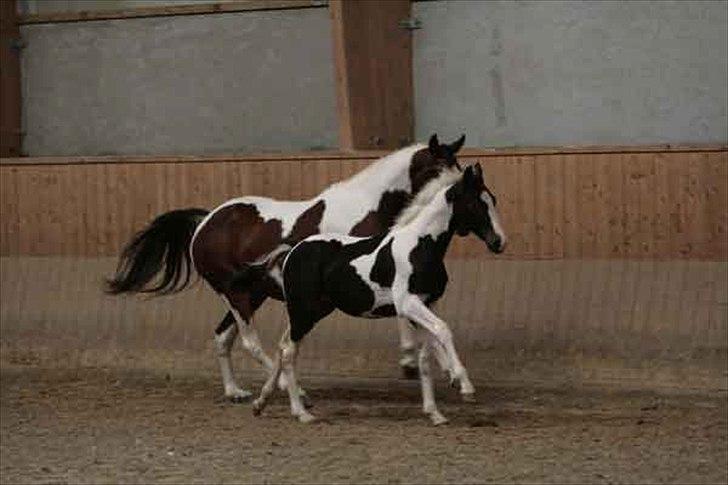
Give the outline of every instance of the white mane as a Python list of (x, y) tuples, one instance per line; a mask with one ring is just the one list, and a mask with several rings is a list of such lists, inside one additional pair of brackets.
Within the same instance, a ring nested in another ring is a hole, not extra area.
[(442, 171), (438, 176), (427, 183), (418, 193), (402, 212), (396, 220), (393, 228), (399, 228), (405, 226), (417, 217), (418, 214), (430, 203), (432, 199), (440, 190), (453, 184), (459, 180), (462, 174), (457, 168), (450, 168)]

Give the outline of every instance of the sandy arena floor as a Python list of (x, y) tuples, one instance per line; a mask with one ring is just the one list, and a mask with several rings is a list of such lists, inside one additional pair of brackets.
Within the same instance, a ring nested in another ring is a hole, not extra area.
[(253, 418), (249, 404), (230, 404), (221, 399), (216, 376), (169, 375), (104, 369), (44, 370), (29, 366), (3, 366), (0, 382), (0, 478), (3, 483), (52, 482), (88, 483), (293, 482), (461, 483), (510, 482), (603, 483), (724, 483), (728, 482), (727, 395), (680, 395), (585, 389), (538, 389), (510, 386), (479, 386), (478, 404), (462, 404), (455, 392), (441, 385), (437, 390), (441, 410), (452, 423), (435, 429), (420, 412), (419, 384), (400, 380), (304, 379), (321, 422), (309, 426), (296, 423), (288, 414), (287, 401), (280, 392), (263, 417)]

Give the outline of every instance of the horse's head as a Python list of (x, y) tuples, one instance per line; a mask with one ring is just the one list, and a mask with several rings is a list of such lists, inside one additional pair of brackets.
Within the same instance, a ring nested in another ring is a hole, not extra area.
[(415, 194), (428, 182), (439, 175), (445, 169), (453, 169), (462, 170), (456, 158), (456, 153), (460, 150), (464, 143), (465, 139), (465, 135), (463, 135), (453, 143), (447, 144), (440, 144), (437, 135), (433, 134), (430, 139), (427, 147), (419, 150), (413, 155), (409, 171), (410, 178), (412, 185), (412, 194)]
[(485, 186), (482, 169), (478, 163), (467, 166), (460, 180), (449, 189), (446, 194), (448, 202), (452, 203), (453, 209), (452, 226), (458, 235), (464, 236), (472, 232), (486, 243), (487, 247), (494, 253), (500, 253), (504, 250), (506, 243), (506, 237), (500, 224), (500, 219), (496, 207), (496, 199), (492, 192)]

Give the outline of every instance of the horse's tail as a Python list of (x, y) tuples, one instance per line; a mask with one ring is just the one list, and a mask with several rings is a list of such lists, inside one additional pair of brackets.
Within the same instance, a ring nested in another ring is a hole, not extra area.
[[(191, 275), (191, 261), (189, 247), (196, 228), (209, 211), (196, 208), (170, 211), (159, 216), (143, 230), (137, 233), (123, 250), (114, 277), (106, 281), (106, 292), (110, 294), (133, 293), (153, 293), (163, 295), (181, 291), (188, 285)], [(157, 283), (148, 286), (160, 272), (162, 276)]]

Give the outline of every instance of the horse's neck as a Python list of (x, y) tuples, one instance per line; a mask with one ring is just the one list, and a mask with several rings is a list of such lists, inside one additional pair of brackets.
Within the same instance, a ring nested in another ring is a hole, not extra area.
[(411, 191), (411, 185), (409, 171), (413, 155), (426, 145), (417, 144), (402, 149), (388, 155), (374, 162), (354, 176), (339, 183), (325, 191), (322, 195), (332, 191), (347, 193), (354, 191), (359, 195), (369, 198), (374, 201), (378, 201), (383, 193), (393, 190)]
[(453, 234), (451, 223), (453, 215), (452, 205), (447, 202), (445, 194), (448, 188), (448, 186), (438, 192), (433, 198), (429, 204), (423, 208), (420, 213), (410, 222), (398, 230), (403, 231), (412, 232), (419, 236), (425, 236), (429, 235), (438, 242), (438, 248), (442, 252), (441, 256), (443, 257), (451, 241)]

